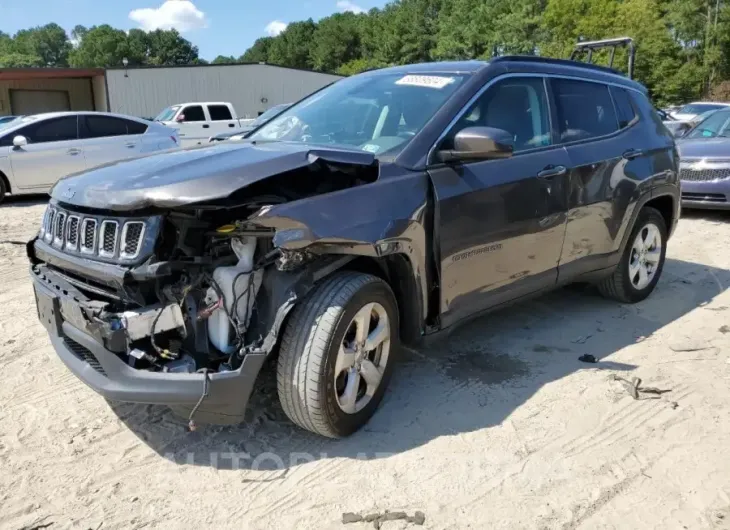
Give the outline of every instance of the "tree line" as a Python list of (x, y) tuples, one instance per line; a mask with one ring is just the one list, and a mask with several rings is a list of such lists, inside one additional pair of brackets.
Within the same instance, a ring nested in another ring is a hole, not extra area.
[[(711, 96), (728, 98), (722, 90), (730, 84), (730, 7), (725, 0), (395, 0), (384, 7), (360, 14), (338, 13), (315, 22), (311, 19), (291, 23), (277, 36), (260, 38), (240, 56), (218, 56), (212, 63), (259, 62), (347, 75), (385, 66), (437, 60), (485, 59), (506, 54), (530, 54), (567, 58), (576, 41), (621, 36), (633, 37), (637, 45), (636, 78), (647, 86), (657, 104), (672, 103)], [(88, 28), (77, 26), (69, 37), (57, 24), (21, 31), (12, 37), (0, 32), (0, 66), (119, 66), (123, 57), (127, 57), (131, 65), (169, 65), (206, 63), (198, 55), (198, 49), (174, 30), (145, 32), (141, 30), (122, 31), (105, 25)], [(624, 53), (618, 53), (614, 67), (625, 68), (627, 59)], [(598, 63), (607, 62), (607, 53), (600, 52), (595, 58)]]

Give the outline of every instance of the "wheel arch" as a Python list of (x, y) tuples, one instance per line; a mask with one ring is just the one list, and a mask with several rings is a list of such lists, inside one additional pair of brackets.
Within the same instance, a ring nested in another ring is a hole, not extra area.
[(356, 271), (375, 276), (386, 282), (393, 291), (399, 312), (400, 332), (401, 342), (408, 345), (416, 343), (421, 336), (425, 322), (421, 316), (423, 310), (418, 276), (409, 259), (403, 254), (393, 254), (380, 257), (349, 255), (330, 255), (320, 256), (294, 271), (282, 271), (273, 266), (265, 271), (260, 289), (256, 299), (258, 316), (247, 331), (247, 343), (259, 343), (249, 352), (271, 354), (277, 351), (281, 334), (285, 328), (291, 310), (305, 298), (316, 286), (336, 272), (344, 270)]
[(633, 210), (630, 215), (629, 221), (626, 225), (617, 254), (619, 257), (624, 252), (630, 235), (642, 209), (648, 206), (657, 209), (662, 215), (665, 221), (668, 234), (671, 235), (678, 219), (680, 206), (679, 195), (677, 186), (668, 185), (649, 191), (647, 191), (639, 197)]
[(654, 196), (645, 202), (642, 207), (651, 207), (657, 210), (662, 216), (665, 222), (668, 234), (671, 233), (674, 222), (676, 204), (673, 196), (669, 194), (665, 194), (654, 197)]
[(344, 265), (343, 269), (356, 271), (377, 276), (387, 283), (394, 293), (399, 314), (400, 330), (401, 341), (405, 344), (413, 344), (418, 341), (422, 334), (424, 322), (421, 316), (423, 310), (419, 286), (410, 260), (404, 254), (394, 254), (380, 258), (361, 256), (357, 257)]

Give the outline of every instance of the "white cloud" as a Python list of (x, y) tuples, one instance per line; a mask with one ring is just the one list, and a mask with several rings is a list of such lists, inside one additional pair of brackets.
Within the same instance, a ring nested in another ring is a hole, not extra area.
[(157, 8), (144, 8), (132, 10), (129, 14), (129, 18), (140, 26), (141, 29), (148, 31), (159, 29), (177, 29), (180, 33), (207, 27), (208, 23), (205, 13), (201, 11), (189, 0), (167, 0)]
[(339, 0), (336, 5), (340, 11), (347, 12), (351, 12), (357, 14), (361, 14), (366, 12), (366, 10), (354, 3), (349, 0)]
[(278, 35), (284, 31), (287, 28), (288, 24), (284, 22), (278, 20), (274, 20), (267, 25), (265, 29), (268, 35), (273, 37)]

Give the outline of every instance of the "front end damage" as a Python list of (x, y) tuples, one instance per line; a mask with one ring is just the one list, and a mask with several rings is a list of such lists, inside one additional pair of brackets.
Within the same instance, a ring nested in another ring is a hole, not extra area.
[[(374, 161), (307, 156), (307, 163), (286, 170), (219, 197), (162, 207), (147, 198), (133, 211), (99, 208), (97, 204), (73, 204), (54, 193), (38, 236), (28, 246), (39, 317), (48, 331), (55, 349), (67, 367), (92, 388), (110, 400), (167, 405), (190, 420), (222, 424), (241, 422), (258, 373), (268, 355), (274, 351), (287, 314), (316, 282), (359, 255), (376, 256), (403, 252), (413, 256), (415, 282), (426, 286), (423, 220), (428, 185), (419, 179), (400, 183), (401, 192), (419, 190), (407, 199), (400, 197), (396, 208), (406, 216), (392, 217), (396, 202), (381, 195), (388, 189), (378, 178), (380, 169)], [(363, 203), (389, 205), (391, 210), (363, 215)]]

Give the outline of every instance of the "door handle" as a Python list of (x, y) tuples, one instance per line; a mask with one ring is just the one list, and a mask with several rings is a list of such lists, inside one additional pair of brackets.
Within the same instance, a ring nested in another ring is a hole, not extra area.
[(228, 127), (233, 128), (235, 125), (233, 123), (229, 123), (228, 126)]
[(77, 148), (71, 148), (67, 150), (67, 154), (72, 155), (77, 155), (81, 153), (81, 150)]
[(203, 128), (206, 129), (210, 127), (208, 124), (206, 124), (202, 125)]
[(643, 156), (644, 152), (645, 151), (632, 148), (623, 152), (622, 157), (627, 160), (631, 160), (638, 157)]
[(135, 143), (129, 143), (125, 144), (125, 147), (129, 148), (133, 148), (137, 146), (136, 145)]
[(557, 176), (561, 176), (567, 174), (567, 167), (559, 165), (557, 166), (549, 166), (537, 173), (537, 177), (541, 179), (549, 179)]

